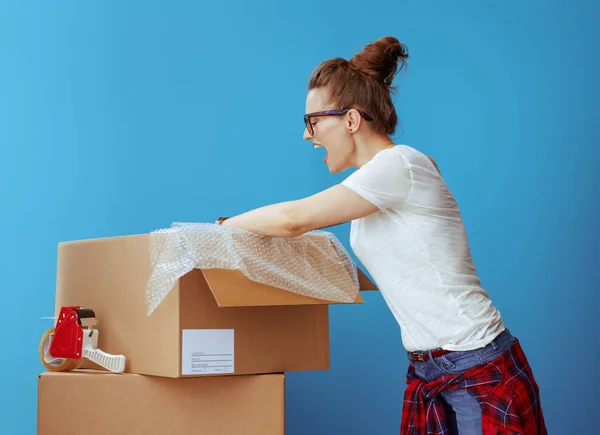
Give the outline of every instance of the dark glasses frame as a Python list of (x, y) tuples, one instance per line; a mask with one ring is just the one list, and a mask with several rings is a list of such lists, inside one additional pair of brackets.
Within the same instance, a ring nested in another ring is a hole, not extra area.
[[(314, 129), (310, 121), (312, 117), (335, 116), (345, 115), (349, 111), (353, 109), (349, 108), (345, 109), (340, 109), (330, 110), (318, 112), (309, 113), (304, 115), (304, 122), (307, 130), (312, 137), (314, 134)], [(373, 118), (361, 110), (356, 109), (364, 119), (372, 122)]]

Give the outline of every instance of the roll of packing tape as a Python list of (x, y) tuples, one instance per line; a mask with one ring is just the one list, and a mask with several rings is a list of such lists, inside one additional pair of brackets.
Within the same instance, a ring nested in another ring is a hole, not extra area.
[(65, 358), (54, 358), (48, 353), (55, 330), (55, 328), (49, 328), (43, 335), (40, 341), (39, 352), (40, 359), (45, 368), (50, 371), (57, 372), (71, 371), (80, 367), (83, 362), (83, 358), (79, 359)]

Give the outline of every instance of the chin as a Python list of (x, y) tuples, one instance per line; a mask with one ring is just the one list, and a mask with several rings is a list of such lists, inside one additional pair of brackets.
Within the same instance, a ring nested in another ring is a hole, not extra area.
[(329, 172), (332, 174), (336, 174), (341, 172), (344, 171), (344, 168), (337, 167), (331, 166), (328, 165)]

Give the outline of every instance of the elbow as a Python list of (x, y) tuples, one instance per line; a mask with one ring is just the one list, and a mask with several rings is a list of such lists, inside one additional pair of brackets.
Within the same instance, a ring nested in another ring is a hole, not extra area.
[(282, 223), (281, 228), (282, 232), (281, 236), (290, 238), (299, 236), (309, 231), (310, 227), (303, 221), (301, 214), (293, 202), (284, 205), (281, 215), (281, 221)]

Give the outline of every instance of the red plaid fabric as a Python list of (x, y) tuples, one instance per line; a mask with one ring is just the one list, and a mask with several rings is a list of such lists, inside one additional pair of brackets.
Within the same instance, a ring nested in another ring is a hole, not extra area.
[(448, 435), (449, 431), (440, 392), (464, 388), (476, 397), (482, 408), (482, 429), (484, 435), (548, 435), (541, 407), (538, 386), (520, 344), (517, 340), (503, 355), (488, 363), (476, 366), (459, 375), (445, 375), (427, 384), (415, 376), (413, 366), (409, 366), (407, 377), (408, 386), (405, 392), (400, 435)]

